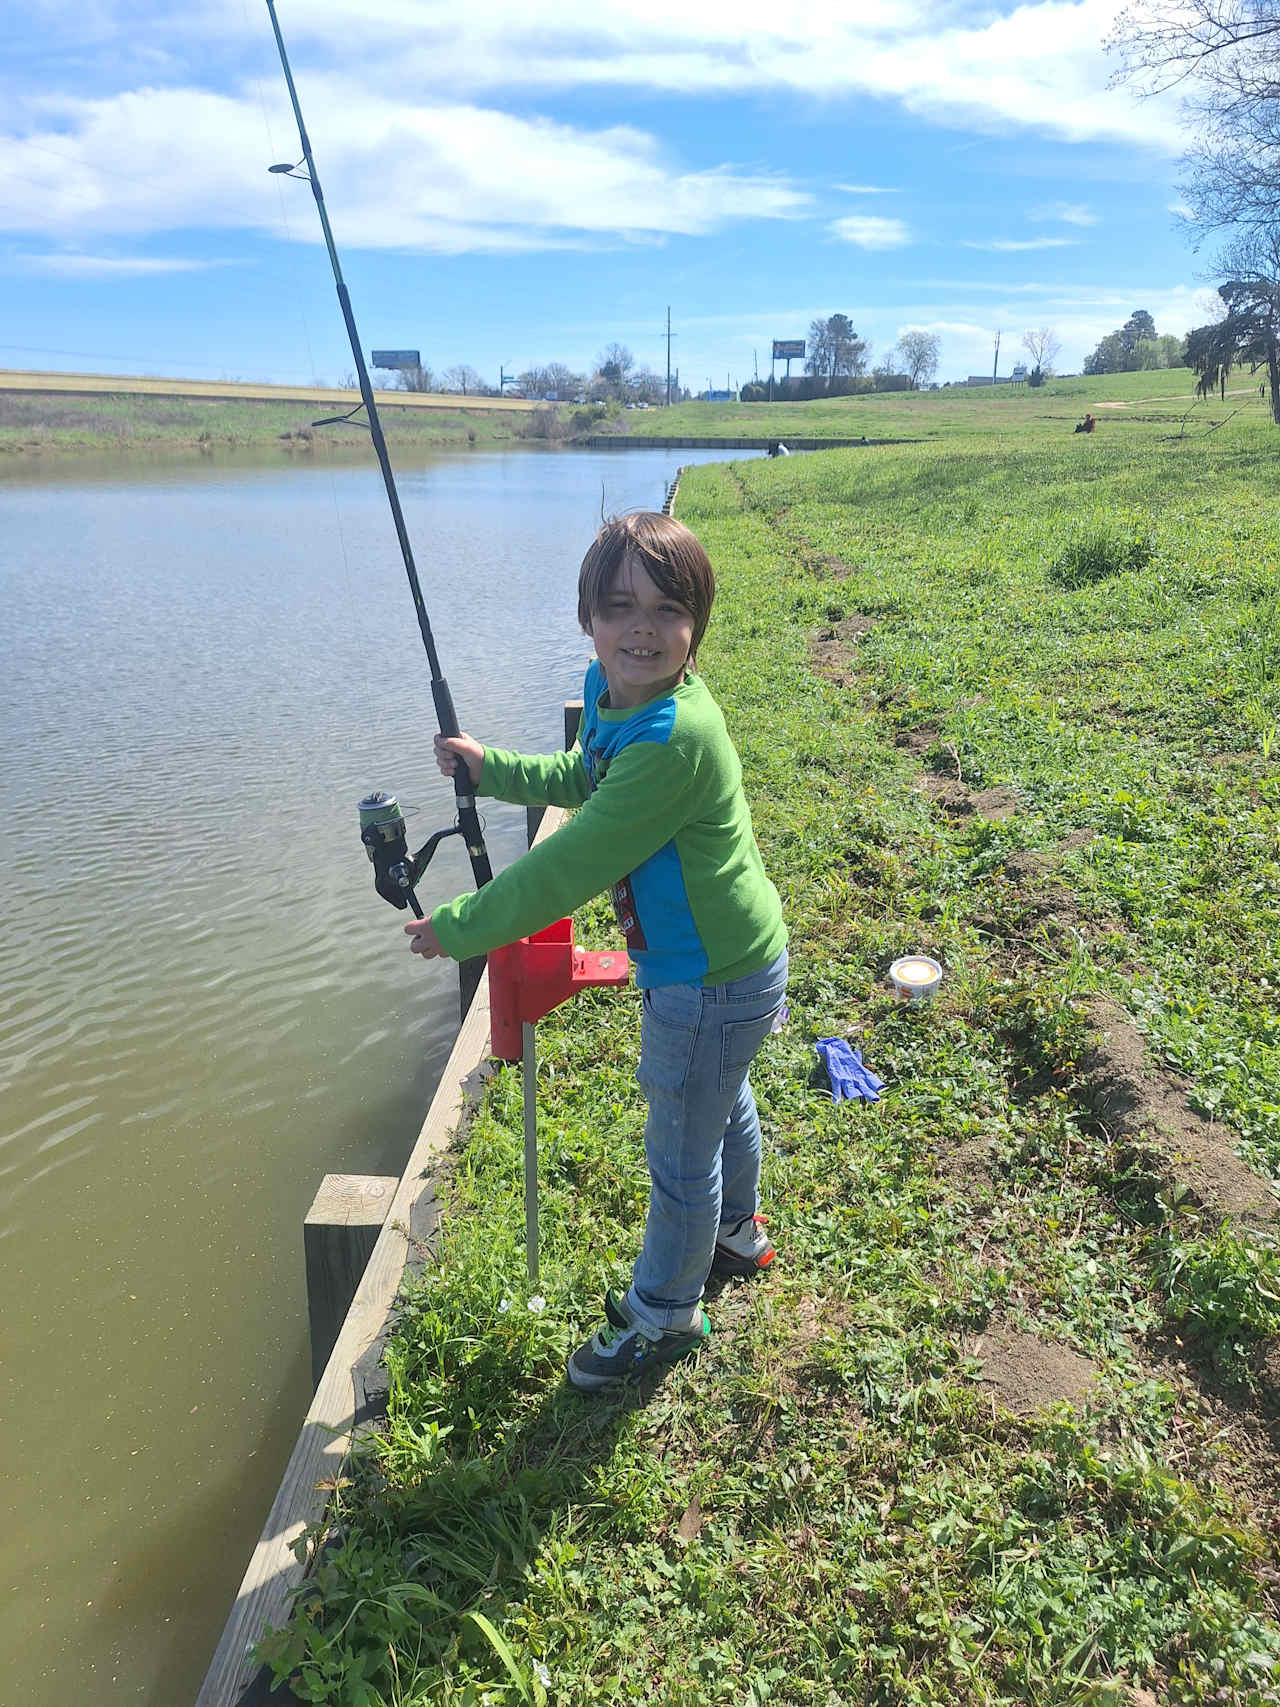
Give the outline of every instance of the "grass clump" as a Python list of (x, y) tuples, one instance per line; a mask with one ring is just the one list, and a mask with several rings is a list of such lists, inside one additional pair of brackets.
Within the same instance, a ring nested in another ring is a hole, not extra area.
[(1142, 569), (1151, 560), (1155, 550), (1154, 539), (1144, 518), (1133, 518), (1090, 522), (1078, 528), (1062, 550), (1050, 561), (1048, 578), (1057, 585), (1069, 590), (1092, 585), (1118, 575)]
[[(1280, 714), (1266, 623), (1280, 589), (1270, 435), (1241, 421), (1203, 440), (1165, 441), (1154, 421), (1121, 442), (1043, 432), (688, 470), (679, 509), (710, 550), (722, 590), (702, 661), (740, 749), (759, 836), (792, 930), (791, 1018), (753, 1074), (767, 1136), (763, 1194), (780, 1256), (765, 1283), (712, 1297), (709, 1346), (654, 1389), (589, 1401), (566, 1387), (562, 1365), (635, 1255), (647, 1199), (632, 994), (591, 992), (540, 1025), (541, 1294), (523, 1283), (520, 1075), (497, 1073), (454, 1160), (439, 1261), (407, 1289), (390, 1358), (392, 1410), (350, 1462), (325, 1552), (266, 1656), (302, 1699), (370, 1707), (591, 1702), (772, 1707), (1127, 1707), (1280, 1700), (1280, 1469), (1270, 1424), (1277, 1402), (1253, 1357), (1280, 1328), (1276, 1263), (1267, 1230), (1202, 1206), (1193, 1222), (1087, 1090), (1092, 1003), (1103, 996), (1133, 1017), (1152, 1060), (1266, 1178), (1280, 1174), (1280, 778), (1263, 747)], [(1077, 513), (1148, 516), (1163, 572), (1047, 591), (1043, 566)], [(815, 1073), (814, 1039), (847, 1034), (887, 1085), (875, 1106), (832, 1105)], [(946, 969), (938, 1002), (911, 1009), (886, 993), (886, 966), (906, 950), (930, 952)], [(600, 905), (578, 920), (583, 941), (612, 940)]]

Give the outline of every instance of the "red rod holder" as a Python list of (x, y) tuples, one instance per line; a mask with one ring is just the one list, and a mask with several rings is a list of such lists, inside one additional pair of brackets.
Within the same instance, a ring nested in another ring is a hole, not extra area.
[(489, 952), (488, 961), (492, 1055), (510, 1062), (522, 1057), (522, 1024), (535, 1022), (583, 988), (625, 985), (629, 975), (629, 960), (626, 951), (586, 951), (575, 946), (572, 919), (564, 918), (535, 934)]

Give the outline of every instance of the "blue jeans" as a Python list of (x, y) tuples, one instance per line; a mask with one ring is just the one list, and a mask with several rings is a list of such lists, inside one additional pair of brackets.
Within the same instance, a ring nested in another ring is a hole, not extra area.
[(642, 1251), (635, 1264), (628, 1302), (636, 1319), (658, 1331), (691, 1328), (710, 1269), (719, 1226), (757, 1213), (761, 1148), (761, 1128), (747, 1073), (781, 1008), (786, 988), (788, 959), (786, 950), (766, 969), (724, 985), (673, 984), (644, 990), (638, 1080), (649, 1105), (644, 1142), (651, 1180), (650, 1204)]

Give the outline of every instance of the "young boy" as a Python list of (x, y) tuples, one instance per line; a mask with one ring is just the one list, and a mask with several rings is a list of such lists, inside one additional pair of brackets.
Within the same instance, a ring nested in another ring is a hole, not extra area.
[(787, 974), (786, 937), (778, 896), (763, 869), (741, 783), (741, 768), (718, 708), (693, 666), (716, 592), (711, 564), (693, 533), (665, 515), (641, 511), (603, 526), (583, 561), (579, 579), (579, 619), (598, 655), (587, 671), (580, 741), (572, 751), (537, 758), (486, 748), (469, 736), (436, 737), (437, 761), (446, 776), (464, 762), (479, 793), (515, 803), (580, 807), (567, 824), (484, 886), (405, 926), (415, 953), (464, 959), (537, 931), (609, 887), (643, 994), (639, 1080), (649, 1106), (645, 1137), (652, 1192), (643, 1244), (625, 1297), (606, 1296), (606, 1323), (569, 1359), (568, 1379), (580, 1389), (603, 1389), (690, 1351), (711, 1331), (699, 1304), (710, 1270), (751, 1275), (769, 1264), (774, 1254), (757, 1211), (761, 1134), (747, 1071), (782, 1006)]

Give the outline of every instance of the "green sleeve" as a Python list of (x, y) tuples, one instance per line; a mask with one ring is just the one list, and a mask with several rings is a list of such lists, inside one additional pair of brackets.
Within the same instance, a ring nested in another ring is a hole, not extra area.
[(572, 819), (480, 889), (435, 909), (431, 921), (442, 946), (453, 959), (468, 959), (532, 933), (565, 916), (628, 874), (668, 843), (685, 824), (698, 797), (692, 769), (685, 757), (666, 745), (638, 740), (615, 756), (604, 779)]
[(579, 806), (588, 798), (589, 786), (579, 746), (575, 744), (571, 750), (547, 755), (527, 755), (486, 747), (477, 794), (521, 805)]

